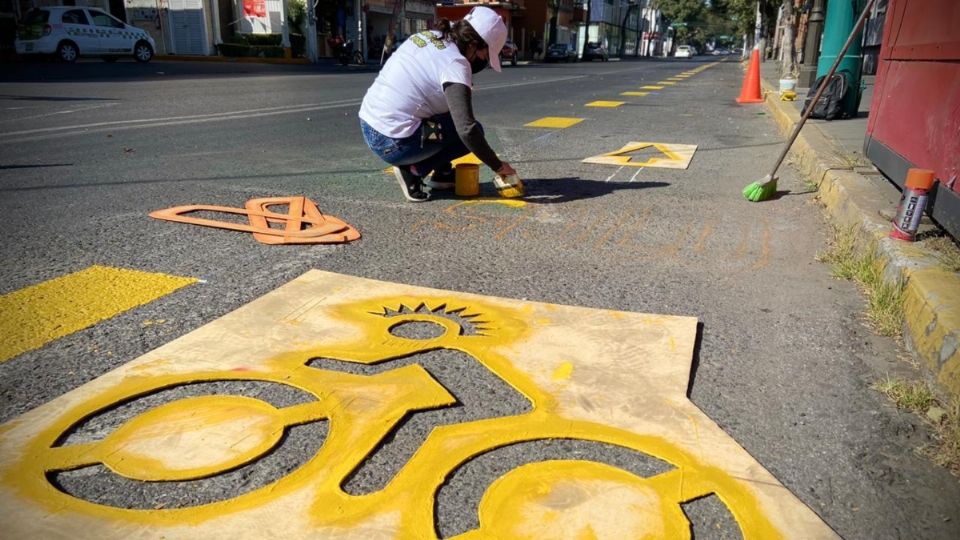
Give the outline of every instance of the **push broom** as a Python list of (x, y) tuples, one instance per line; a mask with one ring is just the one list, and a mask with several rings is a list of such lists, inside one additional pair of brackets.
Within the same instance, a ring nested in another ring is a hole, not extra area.
[(822, 78), (816, 92), (783, 148), (770, 174), (759, 181), (752, 183), (745, 187), (742, 193), (747, 200), (753, 202), (763, 201), (771, 198), (777, 192), (777, 172), (792, 145), (829, 83), (849, 47), (862, 28), (869, 12), (875, 0), (868, 0), (860, 16), (826, 76)]

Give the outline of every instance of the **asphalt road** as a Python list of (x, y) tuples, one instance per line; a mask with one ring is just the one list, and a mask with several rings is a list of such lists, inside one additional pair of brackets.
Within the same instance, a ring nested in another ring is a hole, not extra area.
[[(443, 195), (425, 204), (404, 203), (393, 178), (363, 144), (356, 116), (362, 95), (377, 73), (356, 68), (156, 62), (143, 66), (132, 62), (3, 65), (0, 87), (0, 209), (2, 216), (0, 294), (10, 292), (97, 264), (198, 278), (203, 281), (0, 364), (0, 420), (6, 421), (225, 314), (313, 268), (374, 279), (489, 295), (615, 310), (694, 316), (701, 322), (689, 398), (844, 538), (960, 538), (960, 484), (913, 451), (928, 437), (918, 420), (897, 412), (867, 385), (886, 374), (908, 371), (893, 341), (873, 336), (862, 322), (863, 298), (852, 284), (831, 279), (828, 268), (814, 260), (831, 233), (811, 192), (789, 169), (783, 171), (781, 198), (765, 204), (746, 204), (739, 190), (767, 173), (783, 142), (761, 106), (736, 106), (742, 73), (735, 61), (721, 63), (675, 86), (639, 98), (619, 95), (715, 59), (700, 57), (695, 60), (524, 65), (478, 76), (474, 108), (496, 150), (522, 174), (530, 197), (523, 213), (499, 206), (452, 207), (458, 200)], [(265, 246), (243, 234), (148, 219), (151, 210), (194, 203), (240, 206), (253, 196), (307, 195), (324, 211), (359, 227), (364, 239), (341, 247)], [(629, 141), (694, 144), (699, 146), (688, 170), (619, 167), (581, 163), (582, 158), (616, 150)], [(59, 479), (64, 488), (112, 504), (144, 507), (169, 494), (134, 493), (134, 488), (90, 481), (88, 477)], [(412, 426), (409, 440), (352, 481), (359, 494), (390, 479), (389, 464), (412, 450), (428, 423)], [(322, 432), (302, 434), (290, 455), (267, 467), (263, 483), (311, 453)], [(242, 479), (231, 478), (174, 496), (183, 506), (222, 498)], [(706, 520), (696, 537), (737, 536), (720, 509), (687, 509)], [(442, 509), (438, 529), (448, 535), (468, 529), (474, 516)], [(582, 123), (559, 131), (523, 125), (546, 116), (583, 117)], [(508, 397), (488, 401), (486, 415), (515, 413), (526, 405)], [(528, 448), (520, 460), (582, 449)], [(586, 108), (594, 100), (625, 100), (619, 108)], [(272, 402), (293, 403), (297, 398), (262, 389)], [(490, 172), (482, 169), (482, 194), (493, 195)], [(192, 390), (201, 393), (262, 390), (220, 387)], [(465, 394), (484, 374), (466, 373)], [(463, 481), (482, 491), (483, 477)], [(90, 433), (122, 421), (107, 419)]]

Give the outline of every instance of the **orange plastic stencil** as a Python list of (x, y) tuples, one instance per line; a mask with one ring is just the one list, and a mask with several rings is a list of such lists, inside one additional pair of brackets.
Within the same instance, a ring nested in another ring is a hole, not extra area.
[[(335, 217), (323, 214), (312, 200), (302, 196), (294, 197), (277, 197), (252, 199), (246, 202), (244, 209), (211, 205), (186, 205), (150, 212), (150, 217), (164, 220), (253, 233), (254, 238), (264, 244), (314, 244), (343, 243), (359, 239), (361, 235), (357, 229)], [(235, 223), (186, 215), (198, 211), (215, 212), (247, 216), (250, 224)], [(271, 211), (269, 208), (284, 205), (288, 207), (287, 214)], [(270, 224), (285, 224), (284, 228), (273, 228)]]

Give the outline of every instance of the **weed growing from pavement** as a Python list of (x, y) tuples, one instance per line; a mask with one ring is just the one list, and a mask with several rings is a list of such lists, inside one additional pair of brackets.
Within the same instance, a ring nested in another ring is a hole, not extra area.
[(940, 236), (927, 239), (923, 243), (926, 247), (932, 249), (943, 267), (947, 270), (953, 272), (960, 272), (960, 249), (952, 239), (946, 236)]
[(903, 322), (903, 285), (901, 281), (891, 282), (884, 279), (884, 264), (880, 257), (875, 241), (870, 241), (863, 247), (855, 230), (834, 227), (834, 234), (826, 250), (817, 256), (818, 261), (831, 264), (834, 277), (855, 281), (867, 295), (868, 301), (866, 316), (872, 327), (878, 334), (899, 339), (901, 335)]
[(946, 406), (942, 405), (929, 385), (922, 381), (909, 381), (898, 379), (893, 379), (888, 376), (883, 380), (875, 382), (871, 387), (887, 396), (898, 408), (914, 412), (933, 428), (933, 442), (919, 449), (921, 454), (927, 456), (940, 466), (947, 468), (954, 475), (960, 477), (960, 398), (955, 398)]

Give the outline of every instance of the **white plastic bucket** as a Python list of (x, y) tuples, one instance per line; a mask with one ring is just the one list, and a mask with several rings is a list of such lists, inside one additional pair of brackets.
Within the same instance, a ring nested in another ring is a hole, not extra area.
[(796, 87), (797, 79), (780, 79), (779, 84), (780, 85), (779, 90), (780, 93), (783, 93), (787, 91), (795, 91)]

